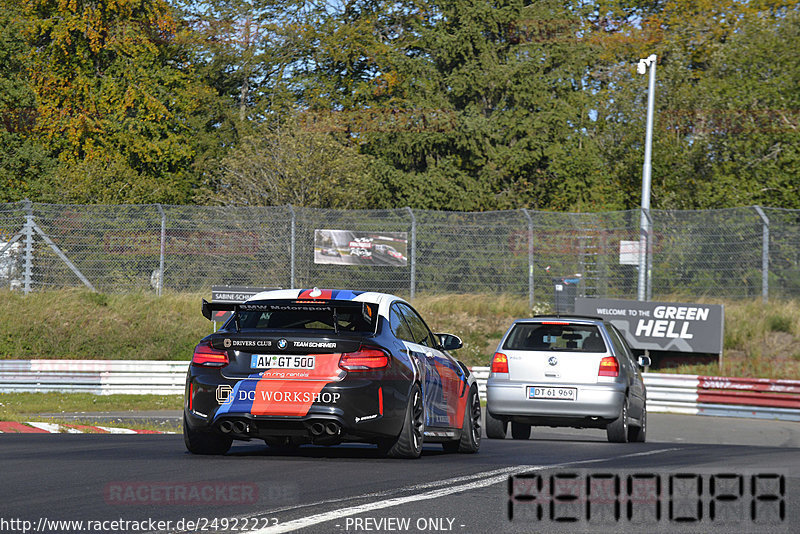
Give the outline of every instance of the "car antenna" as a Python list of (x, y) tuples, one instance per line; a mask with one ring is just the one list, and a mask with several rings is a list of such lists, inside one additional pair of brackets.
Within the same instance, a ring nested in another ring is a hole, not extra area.
[(334, 334), (338, 336), (338, 315), (336, 310), (336, 306), (334, 304), (333, 309), (333, 314), (334, 330)]

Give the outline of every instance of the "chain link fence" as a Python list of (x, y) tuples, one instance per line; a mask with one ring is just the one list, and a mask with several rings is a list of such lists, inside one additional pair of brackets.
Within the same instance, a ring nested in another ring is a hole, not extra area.
[[(342, 211), (290, 207), (213, 207), (146, 205), (55, 205), (24, 202), (0, 205), (0, 285), (27, 292), (59, 287), (85, 286), (101, 292), (152, 291), (207, 291), (213, 285), (350, 288), (391, 292), (413, 297), (417, 292), (496, 293), (517, 294), (533, 302), (552, 302), (554, 279), (579, 276), (578, 296), (633, 299), (637, 298), (640, 210), (584, 214), (541, 212), (525, 210), (467, 213), (403, 209)], [(800, 296), (800, 211), (753, 207), (702, 211), (651, 211), (652, 230), (647, 249), (647, 295), (653, 299), (713, 297), (720, 298), (784, 298)], [(360, 258), (350, 257), (358, 249)]]

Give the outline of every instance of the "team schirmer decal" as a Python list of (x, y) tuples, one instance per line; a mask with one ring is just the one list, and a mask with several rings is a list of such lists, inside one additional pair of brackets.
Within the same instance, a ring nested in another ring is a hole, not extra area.
[(336, 348), (337, 344), (334, 342), (325, 342), (303, 341), (297, 341), (292, 343), (294, 347), (309, 348)]

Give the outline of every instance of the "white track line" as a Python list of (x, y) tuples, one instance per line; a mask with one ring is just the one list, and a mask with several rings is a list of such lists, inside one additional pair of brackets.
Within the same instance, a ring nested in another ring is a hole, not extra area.
[[(400, 489), (392, 489), (375, 492), (352, 497), (346, 497), (335, 499), (329, 499), (314, 502), (288, 506), (281, 508), (270, 510), (270, 515), (297, 509), (312, 507), (358, 499), (367, 499), (377, 497), (382, 497), (402, 491), (418, 492), (424, 490), (444, 486), (448, 486), (469, 480), (474, 480), (477, 475), (473, 474), (471, 475), (466, 475), (444, 480), (438, 480), (405, 487)], [(480, 477), (486, 477), (501, 473), (506, 474), (516, 470), (520, 466), (513, 466), (480, 473)], [(247, 517), (256, 517), (263, 514), (259, 513)]]
[(123, 428), (109, 427), (96, 425), (97, 428), (104, 430), (111, 434), (138, 434), (134, 430)]
[[(510, 474), (521, 473), (592, 463), (603, 462), (628, 457), (645, 456), (678, 450), (680, 448), (670, 448), (618, 456), (548, 465), (531, 465), (510, 467), (444, 481), (448, 483), (455, 481), (474, 480), (471, 482), (454, 487), (446, 487), (418, 494), (388, 499), (335, 510), (307, 517), (268, 527), (264, 529), (251, 531), (250, 534), (276, 534), (288, 532), (367, 512), (401, 505), (410, 502), (429, 500), (448, 495), (485, 487), (501, 483), (507, 480)], [(352, 497), (353, 500), (369, 496)]]

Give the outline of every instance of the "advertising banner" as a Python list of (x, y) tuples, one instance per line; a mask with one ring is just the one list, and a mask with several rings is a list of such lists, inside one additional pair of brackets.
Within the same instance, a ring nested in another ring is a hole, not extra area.
[(575, 313), (579, 315), (598, 316), (607, 319), (621, 331), (632, 348), (662, 351), (715, 354), (721, 354), (723, 349), (724, 309), (722, 305), (658, 302), (647, 302), (611, 299), (599, 299), (578, 297), (575, 302)]
[(315, 264), (365, 265), (394, 266), (403, 267), (407, 266), (407, 246), (408, 240), (406, 232), (372, 232), (326, 229), (315, 229), (314, 260)]

